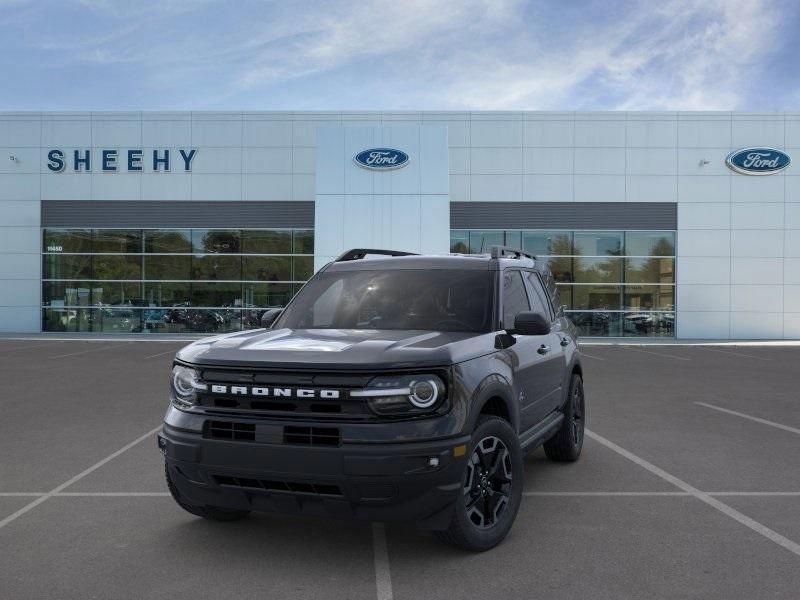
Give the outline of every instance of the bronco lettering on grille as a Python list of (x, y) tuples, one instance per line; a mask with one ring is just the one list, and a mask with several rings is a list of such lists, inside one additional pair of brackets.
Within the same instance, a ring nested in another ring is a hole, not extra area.
[(270, 387), (238, 386), (231, 386), (216, 384), (212, 384), (210, 387), (212, 394), (223, 394), (252, 396), (282, 398), (319, 399), (340, 399), (340, 390), (326, 389), (290, 388)]

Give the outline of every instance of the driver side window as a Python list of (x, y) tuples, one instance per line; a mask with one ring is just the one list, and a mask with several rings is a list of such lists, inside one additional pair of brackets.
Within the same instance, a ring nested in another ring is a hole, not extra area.
[(513, 328), (516, 315), (521, 312), (530, 310), (530, 306), (528, 296), (522, 278), (521, 272), (514, 270), (508, 270), (503, 273), (503, 328), (508, 329)]

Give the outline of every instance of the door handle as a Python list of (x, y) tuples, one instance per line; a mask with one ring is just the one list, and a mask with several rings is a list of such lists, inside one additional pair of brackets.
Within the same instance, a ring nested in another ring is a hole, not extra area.
[(543, 344), (538, 348), (537, 352), (543, 355), (549, 352), (551, 348), (549, 347), (551, 346)]

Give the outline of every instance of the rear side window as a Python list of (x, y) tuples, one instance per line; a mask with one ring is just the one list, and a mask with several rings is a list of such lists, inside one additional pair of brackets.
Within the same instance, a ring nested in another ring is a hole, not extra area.
[(505, 329), (513, 328), (516, 315), (520, 312), (531, 310), (528, 297), (522, 278), (521, 272), (514, 270), (506, 270), (503, 275), (503, 325)]
[(534, 272), (526, 272), (525, 277), (530, 287), (531, 295), (531, 310), (540, 313), (550, 320), (554, 317), (549, 302), (538, 277)]

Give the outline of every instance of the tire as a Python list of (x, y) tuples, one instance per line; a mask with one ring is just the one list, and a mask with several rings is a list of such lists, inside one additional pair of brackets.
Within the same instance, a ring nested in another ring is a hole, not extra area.
[(251, 512), (247, 510), (231, 509), (206, 505), (195, 505), (186, 501), (180, 493), (171, 478), (168, 467), (165, 463), (165, 476), (169, 491), (176, 503), (186, 511), (192, 514), (206, 519), (218, 521), (237, 521), (247, 516)]
[(492, 416), (481, 416), (473, 433), (462, 482), (462, 492), (456, 501), (451, 522), (447, 529), (436, 533), (437, 537), (447, 543), (465, 550), (479, 552), (489, 550), (501, 542), (511, 529), (520, 505), (523, 486), (523, 459), (517, 435), (507, 421)]
[(564, 408), (564, 419), (560, 428), (553, 437), (544, 443), (544, 450), (547, 457), (551, 460), (558, 462), (572, 462), (577, 461), (581, 454), (584, 437), (585, 419), (585, 400), (582, 379), (580, 375), (574, 373), (571, 379), (568, 398)]

